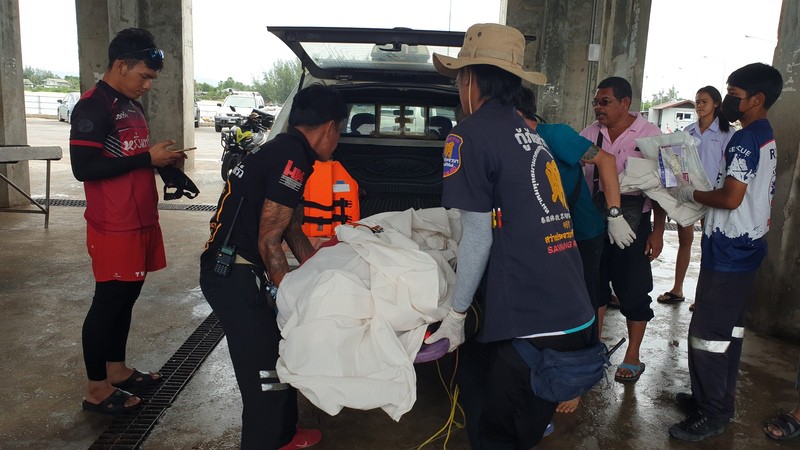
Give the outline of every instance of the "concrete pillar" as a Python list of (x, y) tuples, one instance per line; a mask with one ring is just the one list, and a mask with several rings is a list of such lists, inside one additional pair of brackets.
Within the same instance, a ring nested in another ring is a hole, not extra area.
[[(24, 102), (23, 67), (21, 52), (19, 9), (18, 0), (0, 0), (0, 146), (18, 146), (27, 144), (27, 134)], [(0, 172), (18, 186), (26, 192), (30, 192), (30, 184), (28, 162), (24, 161), (14, 164), (0, 164)], [(5, 182), (0, 182), (0, 207), (14, 207), (28, 204), (27, 199), (8, 186)]]
[[(153, 33), (156, 43), (165, 53), (164, 67), (150, 91), (139, 99), (145, 109), (153, 143), (168, 139), (175, 140), (178, 148), (194, 146), (194, 131), (193, 127), (194, 105), (193, 58), (191, 0), (76, 0), (76, 14), (78, 22), (79, 50), (82, 92), (91, 87), (102, 77), (108, 62), (107, 50), (108, 44), (118, 31), (131, 27), (141, 27)], [(194, 155), (190, 151), (184, 169), (192, 169), (194, 165)]]
[[(621, 76), (631, 82), (634, 91), (633, 108), (639, 108), (640, 102), (651, 0), (506, 0), (506, 24), (517, 28), (525, 34), (536, 36), (537, 40), (526, 48), (526, 70), (542, 71), (548, 78), (548, 86), (537, 87), (538, 111), (549, 122), (565, 122), (579, 130), (595, 119), (590, 104), (598, 82), (609, 76)], [(594, 44), (593, 56), (590, 62), (590, 44)]]
[(108, 59), (107, 50), (112, 35), (109, 24), (109, 5), (107, 0), (76, 0), (76, 12), (80, 83), (80, 89), (82, 93), (90, 89), (102, 78), (107, 66)]
[(800, 107), (800, 2), (783, 1), (778, 36), (778, 41), (774, 55), (773, 64), (783, 75), (784, 85), (780, 98), (770, 109), (768, 116), (775, 133), (778, 152), (776, 189), (772, 209), (770, 230), (766, 237), (769, 250), (767, 258), (761, 266), (755, 295), (750, 304), (748, 317), (749, 325), (773, 335), (800, 339), (800, 279), (798, 272), (800, 261), (800, 213), (797, 209), (800, 205), (800, 129), (797, 125), (797, 112)]
[[(151, 135), (155, 142), (167, 139), (175, 140), (178, 148), (193, 147), (195, 142), (194, 137), (194, 71), (192, 15), (191, 0), (139, 0), (142, 26), (153, 33), (157, 43), (165, 52), (164, 68), (161, 72), (150, 93), (146, 95), (143, 103), (148, 113)], [(194, 166), (194, 152), (189, 152), (184, 168), (191, 170)]]

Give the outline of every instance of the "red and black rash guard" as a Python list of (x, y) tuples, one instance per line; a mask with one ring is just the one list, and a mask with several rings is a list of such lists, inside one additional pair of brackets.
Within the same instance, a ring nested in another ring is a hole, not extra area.
[(130, 232), (158, 224), (158, 193), (148, 151), (150, 147), (148, 126), (140, 103), (127, 98), (102, 80), (84, 94), (74, 108), (71, 119), (72, 125), (70, 136), (70, 156), (73, 173), (78, 180), (84, 182), (87, 207), (84, 215), (88, 223), (98, 232)]

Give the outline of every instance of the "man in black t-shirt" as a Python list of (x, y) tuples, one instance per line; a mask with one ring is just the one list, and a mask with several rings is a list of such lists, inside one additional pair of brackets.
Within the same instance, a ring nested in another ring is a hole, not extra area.
[(275, 370), (280, 338), (274, 308), (277, 289), (290, 267), (282, 247), (283, 240), (301, 264), (315, 251), (301, 228), (303, 215), (302, 194), (315, 160), (327, 161), (338, 143), (341, 121), (347, 117), (346, 105), (337, 91), (315, 84), (300, 91), (294, 98), (288, 120), (289, 130), (253, 152), (233, 169), (218, 202), (217, 211), (210, 221), (210, 237), (201, 256), (200, 282), (203, 293), (223, 325), (243, 403), (241, 449), (291, 449), (308, 447), (321, 439), (320, 431), (297, 428), (298, 414), (295, 389), (279, 381)]

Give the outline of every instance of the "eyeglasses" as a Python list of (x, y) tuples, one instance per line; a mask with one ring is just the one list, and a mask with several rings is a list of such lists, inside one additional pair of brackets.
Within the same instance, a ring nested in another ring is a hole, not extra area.
[(592, 102), (591, 103), (593, 107), (597, 107), (599, 105), (603, 107), (607, 106), (614, 101), (616, 101), (616, 99), (612, 98), (603, 98), (600, 100), (592, 100)]
[(119, 59), (134, 59), (132, 58), (126, 58), (132, 56), (141, 56), (143, 60), (146, 58), (156, 62), (162, 62), (165, 56), (163, 50), (156, 48), (147, 48), (126, 53), (119, 56)]

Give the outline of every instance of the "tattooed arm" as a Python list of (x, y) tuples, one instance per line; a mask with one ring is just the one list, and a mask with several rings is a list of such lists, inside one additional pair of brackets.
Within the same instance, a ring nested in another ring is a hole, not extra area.
[(293, 210), (288, 207), (267, 199), (263, 204), (259, 226), (258, 241), (259, 253), (265, 265), (269, 279), (278, 287), (289, 269), (289, 265), (282, 247), (283, 235), (289, 225), (293, 215)]
[(584, 162), (594, 164), (600, 180), (603, 186), (606, 202), (609, 207), (621, 205), (620, 193), (620, 189), (616, 165), (616, 160), (615, 156), (602, 150), (596, 145), (591, 145), (581, 159)]
[(295, 209), (292, 215), (288, 226), (284, 233), (283, 238), (294, 255), (301, 264), (307, 260), (314, 252), (315, 250), (309, 239), (302, 230), (302, 224), (304, 212), (304, 206), (301, 202)]

